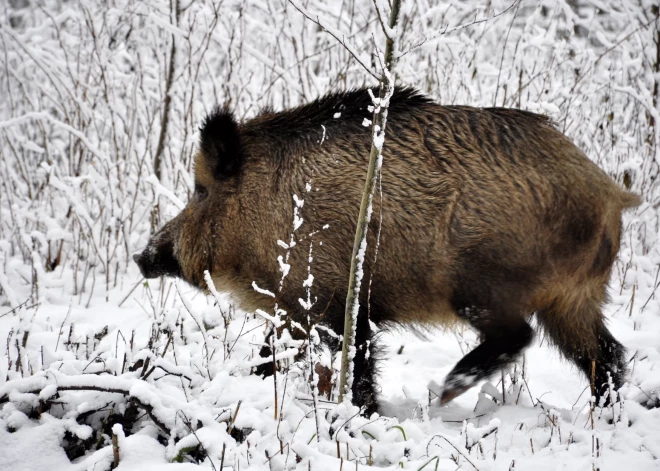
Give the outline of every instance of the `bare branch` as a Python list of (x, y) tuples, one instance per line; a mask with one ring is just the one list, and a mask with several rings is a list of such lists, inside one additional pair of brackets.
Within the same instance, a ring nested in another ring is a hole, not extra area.
[[(57, 391), (96, 391), (120, 394), (128, 398), (147, 413), (151, 419), (163, 432), (169, 436), (171, 432), (167, 426), (154, 414), (152, 406), (143, 402), (138, 398), (132, 395), (129, 388), (121, 387), (109, 387), (90, 384), (79, 384), (57, 385), (56, 383)], [(37, 388), (21, 392), (24, 394), (31, 394), (38, 395), (44, 388)], [(9, 401), (9, 393), (0, 397), (0, 405)], [(85, 376), (96, 376), (94, 375), (82, 375)], [(69, 376), (68, 380), (74, 379)]]
[(303, 7), (294, 0), (288, 0), (301, 14), (314, 23), (337, 40), (370, 75), (377, 80), (381, 79), (365, 64), (365, 60), (360, 58), (358, 53), (346, 40), (345, 35), (328, 24), (322, 21), (318, 15), (315, 17)]
[(492, 20), (499, 17), (503, 15), (513, 8), (514, 6), (520, 2), (520, 0), (514, 0), (506, 9), (489, 17), (479, 19), (475, 18), (472, 22), (454, 27), (450, 29), (448, 24), (442, 32), (430, 38), (426, 38), (417, 44), (413, 46), (406, 51), (400, 54), (400, 58), (401, 57), (407, 54), (415, 49), (420, 47), (425, 44), (440, 38), (442, 36), (448, 34), (482, 23)]

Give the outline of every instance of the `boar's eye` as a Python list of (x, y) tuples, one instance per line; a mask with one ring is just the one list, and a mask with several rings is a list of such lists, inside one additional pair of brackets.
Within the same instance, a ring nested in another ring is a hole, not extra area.
[(208, 191), (207, 188), (199, 184), (195, 184), (195, 188), (194, 191), (195, 195), (199, 201), (203, 201), (208, 195)]

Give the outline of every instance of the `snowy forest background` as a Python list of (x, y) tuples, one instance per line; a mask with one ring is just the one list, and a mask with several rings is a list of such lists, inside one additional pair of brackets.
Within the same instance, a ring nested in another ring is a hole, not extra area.
[[(202, 118), (217, 104), (226, 103), (244, 120), (266, 106), (278, 110), (307, 102), (327, 92), (376, 83), (344, 46), (284, 0), (168, 1), (122, 1), (0, 0), (0, 339), (0, 469), (165, 469), (336, 470), (372, 467), (395, 469), (660, 469), (660, 301), (655, 292), (660, 283), (660, 18), (655, 0), (476, 0), (462, 1), (404, 0), (398, 32), (403, 54), (397, 68), (397, 83), (414, 86), (443, 104), (515, 107), (548, 114), (569, 137), (620, 184), (642, 195), (644, 204), (625, 215), (622, 248), (610, 286), (611, 303), (605, 308), (613, 334), (628, 348), (631, 376), (615, 407), (591, 404), (585, 380), (539, 338), (512, 370), (441, 408), (425, 388), (431, 379), (439, 380), (478, 339), (469, 329), (430, 333), (425, 340), (405, 332), (384, 333), (388, 349), (381, 379), (383, 416), (364, 418), (353, 407), (333, 404), (334, 397), (315, 400), (307, 365), (292, 360), (291, 350), (281, 352), (288, 372), (264, 380), (251, 374), (265, 330), (263, 317), (235, 311), (225, 294), (207, 297), (169, 279), (144, 283), (130, 256), (145, 246), (151, 232), (179, 212), (193, 191), (191, 168)], [(301, 3), (344, 37), (364, 63), (376, 70), (375, 47), (385, 44), (372, 2), (311, 0)]]

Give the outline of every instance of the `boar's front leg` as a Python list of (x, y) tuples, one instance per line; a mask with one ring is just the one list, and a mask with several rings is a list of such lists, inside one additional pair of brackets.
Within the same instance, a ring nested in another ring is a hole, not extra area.
[(378, 411), (378, 406), (376, 386), (377, 366), (377, 356), (378, 350), (366, 310), (361, 307), (357, 320), (355, 340), (355, 344), (356, 352), (353, 363), (353, 383), (352, 387), (353, 403), (363, 409), (362, 414), (367, 417)]
[(524, 348), (530, 344), (533, 338), (533, 330), (521, 315), (508, 313), (497, 313), (491, 310), (471, 307), (457, 308), (458, 315), (466, 320), (480, 333), (482, 341), (477, 347), (462, 358), (447, 376), (440, 401), (443, 404), (462, 394), (481, 380), (485, 379), (514, 360)]
[[(259, 357), (266, 359), (267, 358), (272, 359), (272, 350), (270, 344), (274, 332), (272, 329), (267, 335), (261, 348), (259, 352)], [(272, 376), (274, 372), (274, 365), (272, 361), (269, 361), (256, 366), (254, 373), (259, 376), (266, 377)]]
[[(353, 403), (362, 408), (362, 414), (368, 417), (378, 410), (376, 383), (378, 352), (378, 348), (370, 324), (367, 311), (361, 307), (357, 320), (355, 340), (356, 351), (353, 363), (353, 378), (352, 391)], [(336, 309), (330, 308), (323, 323), (337, 334), (343, 334), (344, 311), (341, 305)], [(335, 337), (325, 334), (325, 330), (319, 330), (322, 342), (338, 355), (341, 351), (342, 345)], [(271, 376), (273, 372), (273, 364), (271, 360), (256, 367), (255, 373), (263, 377)], [(272, 331), (266, 338), (259, 354), (262, 358), (272, 358), (272, 351), (269, 345)]]

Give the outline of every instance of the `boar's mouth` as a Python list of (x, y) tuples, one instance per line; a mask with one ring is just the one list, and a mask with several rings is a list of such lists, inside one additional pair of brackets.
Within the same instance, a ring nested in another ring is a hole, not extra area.
[(147, 279), (156, 278), (160, 276), (169, 276), (181, 278), (183, 277), (182, 269), (178, 261), (174, 255), (173, 246), (172, 242), (167, 242), (156, 245), (149, 244), (141, 254), (134, 254), (133, 259), (137, 264), (142, 275)]

